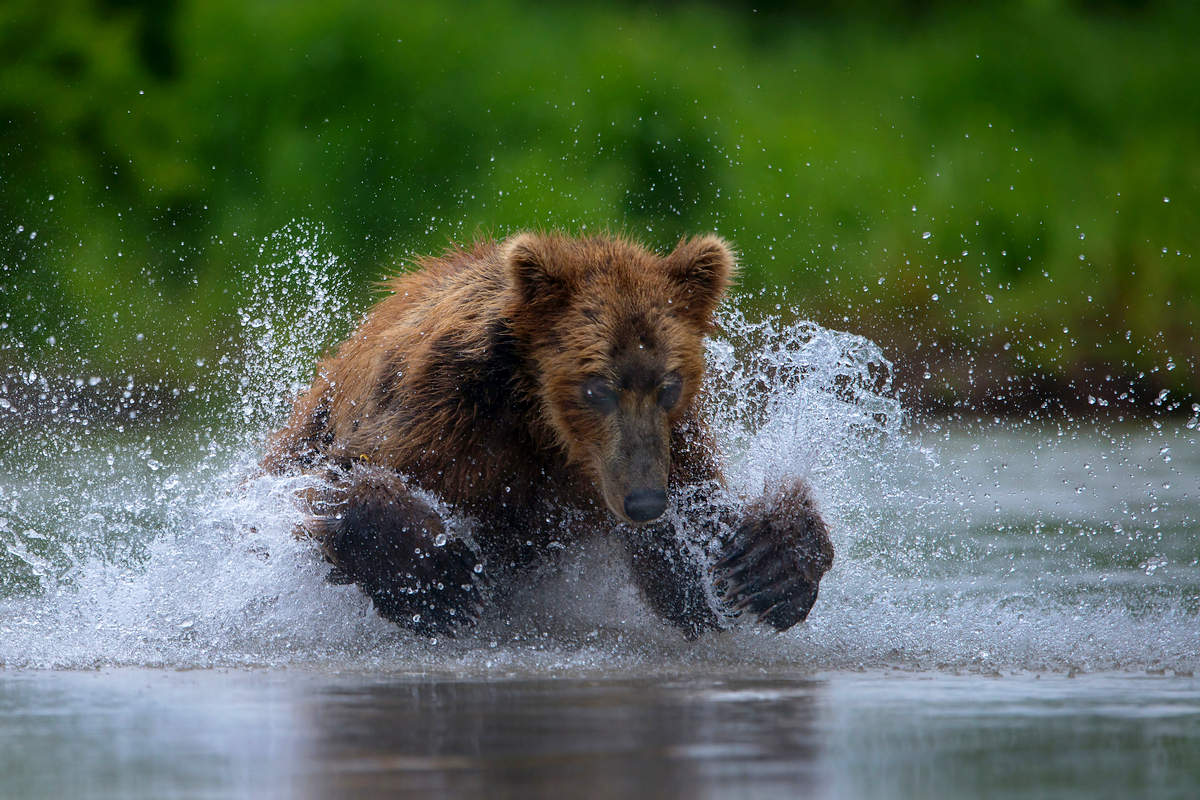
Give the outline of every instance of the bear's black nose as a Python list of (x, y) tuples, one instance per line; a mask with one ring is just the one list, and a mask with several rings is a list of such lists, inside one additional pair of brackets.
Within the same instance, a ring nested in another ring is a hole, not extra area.
[(625, 514), (634, 522), (646, 522), (657, 518), (665, 511), (667, 499), (665, 491), (659, 490), (638, 490), (627, 495), (624, 501)]

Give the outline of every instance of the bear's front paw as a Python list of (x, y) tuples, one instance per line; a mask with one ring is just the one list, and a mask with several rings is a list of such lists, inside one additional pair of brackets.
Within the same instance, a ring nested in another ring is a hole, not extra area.
[(782, 632), (804, 620), (815, 602), (820, 579), (833, 563), (833, 550), (826, 525), (814, 506), (808, 485), (798, 480), (759, 499), (746, 508), (714, 569), (718, 587), (724, 603), (734, 612), (750, 611), (761, 621)]
[(427, 503), (408, 492), (399, 476), (387, 471), (360, 469), (351, 474), (351, 483), (328, 505), (331, 513), (311, 517), (305, 529), (320, 542), (333, 568), (326, 580), (336, 584), (356, 583), (372, 600), (383, 617), (423, 635), (453, 635), (457, 629), (475, 624), (480, 615), (485, 597), (480, 560), (468, 543), (448, 535), (440, 517)]
[(461, 628), (475, 626), (483, 608), (483, 587), (482, 574), (476, 571), (480, 563), (477, 556), (466, 543), (460, 540), (449, 540), (439, 546), (418, 548), (411, 558), (402, 563), (392, 562), (392, 572), (359, 580), (360, 584), (370, 597), (381, 615), (424, 636), (453, 635)]

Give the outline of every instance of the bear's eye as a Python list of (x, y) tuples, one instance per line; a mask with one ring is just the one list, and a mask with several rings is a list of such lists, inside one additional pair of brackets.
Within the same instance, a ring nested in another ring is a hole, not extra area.
[(586, 404), (597, 411), (607, 414), (616, 410), (618, 403), (616, 392), (609, 382), (600, 377), (593, 377), (584, 382), (582, 389), (582, 396)]
[(660, 407), (666, 410), (672, 409), (679, 401), (681, 394), (682, 386), (682, 382), (678, 375), (672, 373), (665, 378), (658, 390), (657, 401)]

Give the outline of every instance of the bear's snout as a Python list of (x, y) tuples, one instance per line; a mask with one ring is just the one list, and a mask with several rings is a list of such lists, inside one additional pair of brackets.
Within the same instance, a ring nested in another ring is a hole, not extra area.
[(667, 500), (665, 491), (654, 489), (645, 489), (632, 492), (626, 496), (623, 503), (625, 512), (629, 519), (637, 523), (645, 523), (658, 518), (665, 511)]

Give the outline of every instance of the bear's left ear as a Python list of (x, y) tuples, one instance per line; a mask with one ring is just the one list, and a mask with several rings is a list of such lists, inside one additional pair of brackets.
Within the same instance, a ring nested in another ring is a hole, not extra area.
[(664, 266), (668, 275), (679, 288), (677, 302), (681, 303), (680, 312), (706, 330), (711, 325), (712, 315), (731, 284), (736, 270), (736, 259), (730, 246), (722, 239), (713, 234), (681, 240), (674, 251), (664, 259)]
[(552, 237), (531, 233), (521, 233), (505, 241), (503, 252), (510, 278), (520, 300), (531, 305), (561, 302), (568, 293), (568, 274), (556, 249), (556, 240)]

